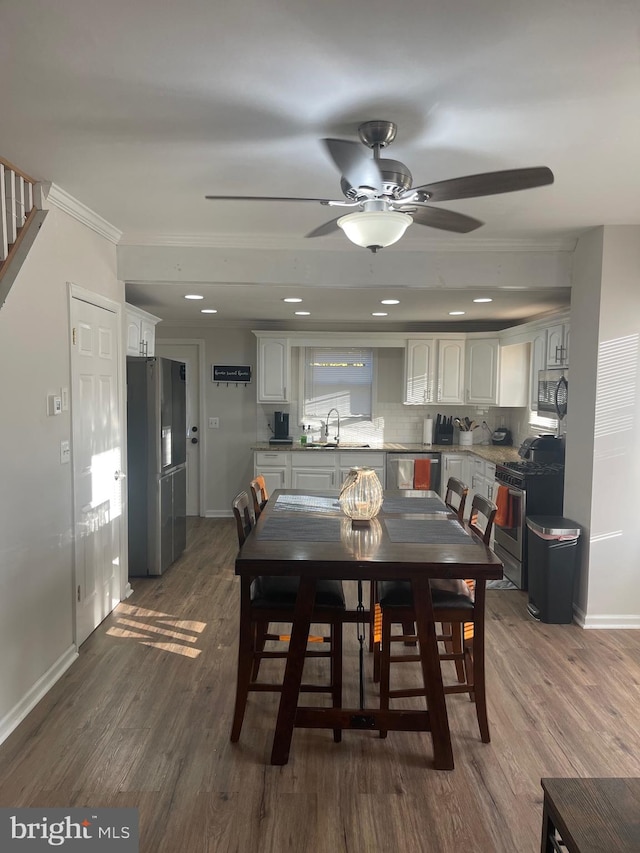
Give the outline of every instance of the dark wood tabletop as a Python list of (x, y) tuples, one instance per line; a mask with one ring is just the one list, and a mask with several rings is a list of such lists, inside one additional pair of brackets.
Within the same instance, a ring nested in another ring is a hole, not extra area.
[[(312, 727), (431, 731), (436, 769), (453, 769), (454, 765), (431, 599), (430, 580), (438, 578), (493, 579), (502, 578), (502, 564), (496, 555), (450, 513), (436, 492), (385, 490), (383, 508), (368, 530), (352, 530), (351, 521), (341, 513), (335, 492), (288, 489), (274, 492), (236, 559), (235, 570), (238, 575), (291, 575), (300, 579), (271, 759), (272, 764), (287, 764), (294, 726)], [(347, 580), (404, 579), (412, 583), (414, 598), (425, 605), (416, 610), (416, 625), (428, 711), (363, 709), (305, 708), (297, 705), (317, 581), (320, 577)]]
[[(636, 853), (640, 850), (640, 778), (543, 778), (541, 782), (544, 793), (543, 828), (541, 853), (554, 853), (559, 849), (574, 853)], [(557, 842), (556, 829), (560, 835), (564, 846), (560, 847)]]
[[(312, 575), (346, 580), (369, 579), (401, 579), (420, 571), (430, 578), (502, 579), (502, 564), (496, 555), (465, 527), (467, 534), (464, 542), (460, 537), (451, 537), (459, 541), (438, 543), (399, 541), (390, 539), (387, 522), (406, 521), (409, 536), (413, 535), (412, 527), (425, 529), (428, 541), (428, 525), (448, 519), (453, 528), (463, 529), (452, 512), (397, 511), (398, 502), (417, 503), (427, 498), (446, 509), (443, 502), (435, 491), (385, 490), (385, 501), (377, 518), (373, 520), (376, 532), (369, 540), (379, 539), (368, 546), (365, 535), (351, 531), (350, 520), (340, 512), (337, 502), (339, 492), (286, 489), (274, 492), (236, 560), (236, 574)], [(269, 527), (275, 518), (287, 537), (287, 523), (304, 525), (307, 529), (306, 538), (271, 538)], [(333, 512), (321, 505), (317, 510), (313, 508), (313, 500), (331, 500), (336, 504)], [(292, 496), (301, 500), (296, 510), (287, 506), (286, 499)], [(313, 527), (316, 523), (323, 539), (312, 539)], [(329, 530), (331, 519), (334, 523), (335, 535)], [(305, 508), (304, 498), (309, 498), (309, 505)]]

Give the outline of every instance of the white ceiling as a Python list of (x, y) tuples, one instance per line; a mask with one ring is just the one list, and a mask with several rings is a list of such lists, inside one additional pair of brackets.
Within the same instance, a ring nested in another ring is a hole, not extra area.
[[(378, 257), (348, 244), (342, 232), (307, 241), (303, 235), (336, 214), (322, 205), (205, 201), (205, 193), (340, 198), (339, 177), (318, 139), (328, 136), (355, 139), (358, 125), (367, 119), (389, 119), (399, 124), (396, 142), (383, 154), (408, 164), (416, 185), (485, 171), (545, 165), (555, 172), (554, 186), (444, 204), (487, 223), (472, 235), (475, 243), (571, 247), (582, 231), (601, 224), (640, 224), (640, 4), (635, 0), (478, 0), (403, 0), (397, 3), (379, 0), (237, 0), (232, 3), (191, 0), (174, 3), (151, 0), (25, 0), (0, 6), (0, 154), (39, 180), (52, 181), (121, 230), (128, 245), (269, 246), (361, 253), (363, 265)], [(201, 321), (208, 324), (228, 319), (278, 323), (285, 289), (252, 281), (229, 289), (218, 279), (199, 288), (219, 314)], [(568, 302), (567, 290), (497, 291), (477, 319), (524, 319)], [(346, 285), (331, 295), (308, 287), (305, 296), (314, 323), (356, 322), (355, 314), (385, 295), (373, 287), (345, 297)], [(398, 322), (437, 321), (455, 307), (468, 308), (471, 292), (424, 294), (402, 294)], [(193, 306), (185, 306), (182, 288), (139, 281), (128, 294), (162, 317), (195, 322)], [(401, 266), (403, 251), (427, 252), (446, 242), (447, 251), (468, 245), (470, 238), (413, 225), (392, 252)]]

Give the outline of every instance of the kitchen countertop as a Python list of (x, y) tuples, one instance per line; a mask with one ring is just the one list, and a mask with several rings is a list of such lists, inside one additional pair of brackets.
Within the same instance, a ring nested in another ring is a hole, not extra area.
[[(371, 452), (416, 453), (435, 452), (469, 454), (476, 455), (488, 461), (498, 463), (510, 461), (516, 461), (520, 459), (516, 447), (509, 447), (479, 444), (470, 446), (450, 445), (433, 445), (388, 443), (367, 447), (351, 445), (346, 443), (336, 447), (325, 448), (328, 451)], [(296, 443), (289, 445), (269, 445), (267, 441), (251, 446), (253, 451), (271, 451), (304, 452), (308, 453), (321, 452), (324, 448), (310, 447)]]

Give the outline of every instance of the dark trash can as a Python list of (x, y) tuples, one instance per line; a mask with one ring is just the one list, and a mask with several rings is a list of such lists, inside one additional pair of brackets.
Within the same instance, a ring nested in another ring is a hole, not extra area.
[(536, 619), (545, 623), (564, 624), (573, 622), (573, 596), (578, 544), (581, 528), (573, 521), (563, 517), (541, 516), (533, 516), (526, 519), (528, 530), (528, 612)]

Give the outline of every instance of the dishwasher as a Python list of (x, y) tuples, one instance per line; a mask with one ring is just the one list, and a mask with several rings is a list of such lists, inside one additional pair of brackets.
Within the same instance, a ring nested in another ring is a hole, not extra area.
[(416, 474), (419, 478), (424, 472), (424, 466), (415, 466), (416, 460), (429, 460), (428, 470), (429, 474), (429, 488), (434, 491), (440, 492), (441, 476), (441, 452), (406, 452), (402, 453), (386, 453), (386, 489), (396, 489), (425, 488), (416, 484)]

